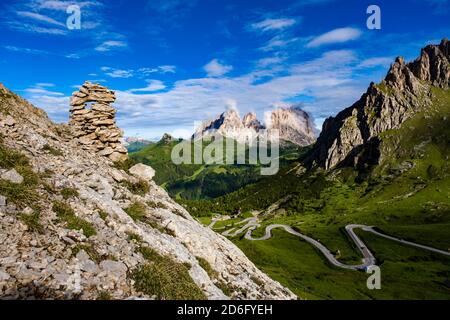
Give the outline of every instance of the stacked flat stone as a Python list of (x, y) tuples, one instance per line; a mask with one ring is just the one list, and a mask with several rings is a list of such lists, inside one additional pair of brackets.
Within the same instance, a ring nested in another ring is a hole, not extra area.
[[(79, 91), (73, 93), (71, 100), (70, 120), (69, 124), (73, 127), (75, 136), (83, 147), (95, 150), (99, 155), (107, 157), (115, 162), (127, 160), (128, 156), (127, 150), (122, 143), (123, 131), (117, 127), (115, 119), (116, 111), (110, 104), (116, 102), (115, 93), (102, 85), (85, 82)], [(93, 103), (89, 108), (88, 103)]]

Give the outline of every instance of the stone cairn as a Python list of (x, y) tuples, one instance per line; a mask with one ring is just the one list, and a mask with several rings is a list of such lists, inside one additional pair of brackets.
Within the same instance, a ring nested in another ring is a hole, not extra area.
[[(114, 162), (125, 161), (128, 157), (128, 152), (121, 142), (123, 135), (122, 130), (117, 127), (115, 119), (116, 110), (110, 104), (116, 102), (115, 93), (102, 85), (85, 82), (79, 91), (73, 93), (71, 100), (70, 121), (69, 123), (74, 130), (74, 135), (85, 149), (94, 149), (99, 155), (107, 157)], [(93, 103), (89, 107), (88, 103)]]

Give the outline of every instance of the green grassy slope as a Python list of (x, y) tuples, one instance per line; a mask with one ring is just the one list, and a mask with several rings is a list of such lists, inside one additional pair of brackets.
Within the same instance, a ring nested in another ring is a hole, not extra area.
[[(284, 170), (274, 177), (265, 179), (213, 201), (183, 202), (192, 213), (201, 216), (207, 212), (228, 213), (240, 206), (244, 211), (259, 210), (264, 211), (268, 206), (283, 198), (280, 207), (269, 214), (261, 214), (262, 227), (275, 223), (287, 224), (298, 228), (301, 232), (319, 240), (331, 250), (340, 253), (340, 260), (346, 263), (359, 262), (361, 258), (342, 229), (348, 224), (356, 223), (376, 226), (384, 232), (408, 240), (450, 251), (450, 90), (433, 89), (433, 107), (417, 114), (396, 130), (391, 130), (381, 135), (382, 158), (380, 164), (363, 172), (348, 168), (326, 172), (318, 170), (311, 172), (295, 174), (295, 165)], [(348, 276), (331, 268), (319, 257), (310, 255), (313, 248), (306, 244), (298, 244), (299, 240), (277, 231), (274, 238), (266, 242), (252, 242), (242, 239), (233, 239), (255, 263), (273, 277), (305, 297), (328, 298), (373, 298), (386, 299), (407, 298), (414, 299), (433, 298), (450, 299), (450, 290), (442, 284), (450, 279), (448, 258), (407, 247), (367, 234), (362, 235), (380, 263), (385, 276), (386, 286), (381, 292), (364, 292), (366, 275), (352, 273)], [(263, 232), (261, 227), (255, 234)], [(356, 278), (359, 284), (353, 284)]]
[[(170, 143), (159, 142), (155, 144), (142, 149), (136, 153), (131, 153), (131, 157), (137, 162), (145, 163), (153, 167), (156, 171), (155, 181), (167, 189), (171, 196), (180, 199), (209, 199), (216, 198), (237, 190), (247, 185), (259, 181), (262, 177), (260, 173), (261, 169), (259, 165), (223, 165), (219, 164), (207, 165), (186, 164), (176, 165), (172, 163), (171, 158), (172, 149), (181, 141), (175, 141)], [(282, 149), (280, 157), (281, 166), (284, 166), (298, 158), (299, 154), (305, 151), (301, 148), (290, 145)], [(202, 146), (206, 147), (210, 143), (204, 142)], [(246, 151), (248, 157), (248, 148)], [(224, 154), (222, 159), (225, 159)]]

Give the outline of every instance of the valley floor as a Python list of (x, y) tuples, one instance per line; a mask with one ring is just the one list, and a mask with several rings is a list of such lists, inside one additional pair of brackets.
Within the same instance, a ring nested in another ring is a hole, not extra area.
[[(342, 268), (332, 264), (326, 256), (315, 247), (297, 236), (276, 228), (271, 231), (273, 237), (263, 237), (263, 241), (251, 241), (246, 226), (249, 220), (248, 216), (239, 218), (222, 218), (211, 224), (211, 219), (205, 223), (219, 232), (229, 236), (259, 268), (273, 278), (289, 288), (300, 297), (306, 299), (450, 299), (450, 293), (449, 280), (450, 276), (450, 253), (443, 251), (439, 253), (429, 251), (383, 238), (378, 235), (355, 228), (355, 233), (369, 248), (374, 255), (381, 270), (382, 290), (369, 290), (366, 285), (369, 274), (365, 273), (363, 267), (358, 271)], [(331, 239), (327, 237), (318, 240), (332, 248), (340, 248), (335, 251), (339, 260), (344, 264), (361, 264), (362, 258), (354, 244), (342, 228), (329, 228)], [(272, 221), (264, 221), (263, 225), (252, 233), (252, 237), (264, 236), (266, 229)], [(405, 235), (406, 227), (398, 233), (400, 238)], [(302, 229), (301, 224), (297, 222), (298, 227), (294, 231)], [(316, 236), (325, 234), (321, 232)]]

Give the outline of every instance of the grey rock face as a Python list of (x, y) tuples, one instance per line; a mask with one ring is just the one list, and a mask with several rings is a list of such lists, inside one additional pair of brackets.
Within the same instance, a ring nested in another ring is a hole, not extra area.
[(257, 132), (258, 132), (265, 129), (265, 126), (261, 124), (261, 123), (257, 118), (256, 114), (254, 113), (249, 113), (243, 117), (243, 124), (245, 128), (248, 128), (253, 129)]
[(129, 172), (134, 176), (140, 179), (146, 181), (148, 181), (152, 180), (155, 175), (155, 170), (149, 166), (147, 165), (142, 164), (138, 164), (130, 168)]
[(1, 174), (0, 178), (3, 180), (8, 181), (12, 183), (19, 184), (23, 183), (24, 179), (15, 169), (11, 169), (11, 170), (5, 172)]
[(0, 195), (0, 207), (5, 207), (7, 205), (7, 201), (6, 197)]
[(293, 106), (289, 108), (279, 108), (273, 111), (271, 115), (271, 123), (269, 127), (269, 131), (278, 130), (280, 136), (280, 140), (291, 142), (300, 146), (307, 146), (313, 144), (316, 140), (314, 125), (310, 116), (298, 106)]
[(6, 281), (10, 279), (10, 275), (7, 273), (1, 270), (0, 271), (0, 283), (4, 281)]
[(377, 163), (382, 156), (378, 147), (379, 142), (378, 135), (385, 131), (398, 128), (402, 123), (410, 118), (416, 111), (428, 108), (431, 104), (431, 85), (446, 89), (450, 86), (450, 42), (445, 38), (440, 45), (430, 45), (423, 49), (420, 57), (413, 62), (406, 64), (403, 58), (399, 57), (391, 67), (384, 81), (378, 85), (372, 83), (367, 91), (357, 103), (341, 112), (335, 117), (330, 118), (325, 121), (322, 132), (307, 161), (308, 166), (318, 166), (328, 169), (341, 165), (355, 166), (361, 160), (362, 152), (370, 155), (363, 160), (369, 163)]

